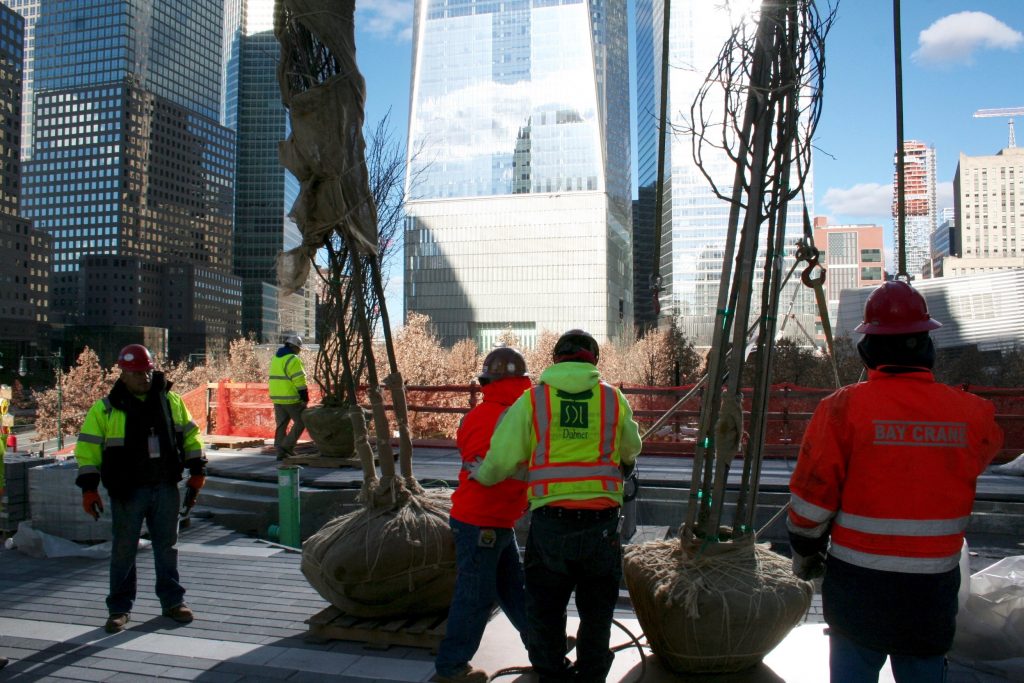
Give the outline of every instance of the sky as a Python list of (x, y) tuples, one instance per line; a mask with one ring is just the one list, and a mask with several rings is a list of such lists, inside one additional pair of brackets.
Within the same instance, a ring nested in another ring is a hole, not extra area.
[[(1008, 120), (1003, 118), (972, 118), (977, 109), (1024, 107), (1024, 0), (905, 0), (901, 2), (904, 138), (923, 141), (936, 149), (939, 208), (952, 207), (952, 182), (961, 153), (974, 156), (994, 154), (1008, 145)], [(893, 255), (891, 213), (893, 158), (896, 147), (895, 92), (892, 1), (886, 0), (832, 0), (837, 9), (836, 21), (826, 40), (826, 75), (823, 111), (815, 139), (814, 172), (815, 215), (828, 217), (831, 224), (877, 224), (885, 228), (887, 253)], [(405, 138), (408, 117), (413, 0), (361, 0), (356, 4), (357, 62), (367, 82), (366, 121), (371, 125), (390, 111), (396, 135)], [(401, 272), (392, 272), (387, 302), (394, 318), (401, 320)], [(1024, 147), (1024, 115), (1019, 120), (1020, 145)]]

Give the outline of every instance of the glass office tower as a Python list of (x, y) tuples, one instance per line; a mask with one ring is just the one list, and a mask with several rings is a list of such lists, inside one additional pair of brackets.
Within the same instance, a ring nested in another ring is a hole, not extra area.
[(293, 220), (287, 215), (299, 193), (298, 181), (280, 164), (277, 145), (289, 135), (288, 113), (282, 103), (276, 73), (280, 47), (273, 33), (274, 0), (247, 0), (244, 5), (237, 97), (238, 158), (236, 180), (234, 271), (243, 281), (242, 329), (245, 334), (253, 333), (264, 342), (276, 343), (283, 331), (294, 331), (309, 339), (313, 339), (313, 323), (295, 329), (282, 320), (284, 309), (308, 308), (306, 291), (293, 294), (283, 302), (277, 286), (275, 263), (279, 252), (298, 246), (303, 238)]
[[(750, 0), (729, 3), (729, 12), (719, 3), (702, 0), (677, 0), (671, 4), (669, 54), (668, 115), (671, 126), (666, 139), (665, 176), (659, 267), (664, 287), (660, 297), (661, 323), (674, 314), (682, 332), (702, 348), (711, 343), (731, 204), (718, 198), (694, 161), (691, 136), (680, 132), (691, 128), (691, 106), (735, 24), (748, 19), (755, 3)], [(646, 221), (635, 229), (637, 234), (654, 235), (656, 190), (658, 117), (660, 104), (664, 6), (662, 0), (636, 0), (639, 221)], [(809, 345), (815, 321), (813, 299), (809, 291), (799, 291), (799, 279), (791, 279), (780, 306), (780, 316), (791, 315), (809, 331), (806, 336), (788, 318), (777, 323)], [(730, 194), (736, 166), (721, 150), (704, 149), (704, 167), (726, 197)], [(802, 235), (803, 218), (799, 201), (793, 201), (787, 216), (787, 247)], [(637, 277), (637, 299), (650, 298), (647, 277)], [(810, 213), (813, 217), (813, 184), (810, 175), (804, 185)], [(636, 269), (653, 269), (653, 263), (646, 263), (638, 250)], [(721, 102), (722, 94), (718, 90), (710, 101)], [(641, 309), (645, 319), (654, 314), (652, 309)], [(756, 280), (762, 276), (760, 259)], [(710, 135), (719, 135), (720, 125)]]
[(429, 314), (445, 344), (472, 337), (482, 349), (489, 348), (504, 329), (511, 328), (528, 347), (543, 329), (559, 332), (571, 327), (586, 328), (602, 341), (633, 334), (627, 17), (624, 3), (611, 0), (417, 0), (415, 7), (413, 70), (406, 193), (405, 262), (405, 310)]
[[(51, 309), (61, 323), (99, 329), (105, 326), (157, 326), (169, 329), (169, 352), (176, 357), (218, 350), (239, 333), (240, 282), (232, 273), (232, 222), (235, 133), (219, 124), (224, 9), (222, 0), (119, 0), (40, 0), (35, 27), (34, 76), (34, 147), (32, 161), (25, 166), (23, 202), (26, 216), (54, 239)], [(109, 272), (114, 278), (96, 287), (90, 269)]]

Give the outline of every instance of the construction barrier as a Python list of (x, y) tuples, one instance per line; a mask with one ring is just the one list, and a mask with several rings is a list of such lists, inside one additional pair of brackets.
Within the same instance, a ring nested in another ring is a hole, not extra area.
[[(204, 433), (271, 438), (275, 428), (272, 405), (269, 400), (265, 383), (219, 382), (185, 394), (186, 405)], [(410, 428), (414, 438), (452, 443), (462, 416), (483, 398), (478, 384), (464, 385), (426, 386), (406, 386)], [(766, 457), (796, 457), (804, 431), (817, 405), (832, 390), (779, 383), (769, 391), (765, 451)], [(693, 451), (703, 392), (698, 391), (675, 411), (670, 419), (645, 439), (645, 454), (690, 455)], [(998, 422), (1004, 430), (1005, 444), (997, 462), (1009, 461), (1024, 451), (1024, 389), (989, 388), (970, 385), (964, 389), (995, 403)], [(621, 386), (643, 433), (692, 389), (693, 384), (674, 387)], [(747, 426), (751, 407), (750, 391), (742, 394)], [(310, 386), (310, 403), (315, 406), (321, 399), (318, 387)], [(360, 403), (368, 408), (365, 395), (360, 392)]]

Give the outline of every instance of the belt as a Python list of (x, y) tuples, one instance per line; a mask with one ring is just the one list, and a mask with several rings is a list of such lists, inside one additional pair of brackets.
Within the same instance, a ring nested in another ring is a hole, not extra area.
[(616, 507), (597, 509), (589, 509), (569, 508), (558, 506), (548, 505), (537, 508), (533, 512), (533, 514), (549, 518), (585, 521), (597, 521), (617, 519), (620, 515), (621, 507)]

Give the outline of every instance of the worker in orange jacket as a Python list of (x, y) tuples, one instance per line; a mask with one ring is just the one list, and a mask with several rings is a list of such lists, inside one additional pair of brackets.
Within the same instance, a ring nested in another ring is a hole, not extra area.
[(867, 381), (840, 389), (820, 402), (805, 433), (792, 481), (788, 526), (796, 575), (809, 580), (824, 574), (822, 592), (825, 621), (829, 624), (831, 681), (873, 682), (888, 656), (897, 682), (938, 683), (944, 679), (945, 658), (955, 633), (960, 553), (975, 494), (976, 481), (1001, 447), (1003, 436), (994, 419), (994, 405), (965, 391), (937, 383), (933, 377), (934, 347), (928, 332), (942, 326), (929, 315), (924, 297), (904, 281), (891, 281), (874, 290), (866, 302), (863, 321), (854, 331), (865, 334), (857, 349), (868, 370)]
[(485, 359), (479, 379), (484, 400), (464, 417), (457, 433), (457, 444), (463, 461), (458, 488), (453, 492), (450, 522), (456, 549), (456, 584), (452, 603), (449, 608), (446, 634), (439, 647), (435, 662), (436, 674), (433, 680), (441, 682), (486, 683), (488, 673), (470, 666), (469, 661), (478, 649), (493, 606), (496, 601), (525, 641), (526, 628), (524, 575), (513, 526), (528, 508), (525, 479), (510, 479), (489, 488), (468, 477), (486, 454), (497, 422), (511, 404), (532, 387), (524, 357), (514, 348), (502, 346), (492, 350)]

